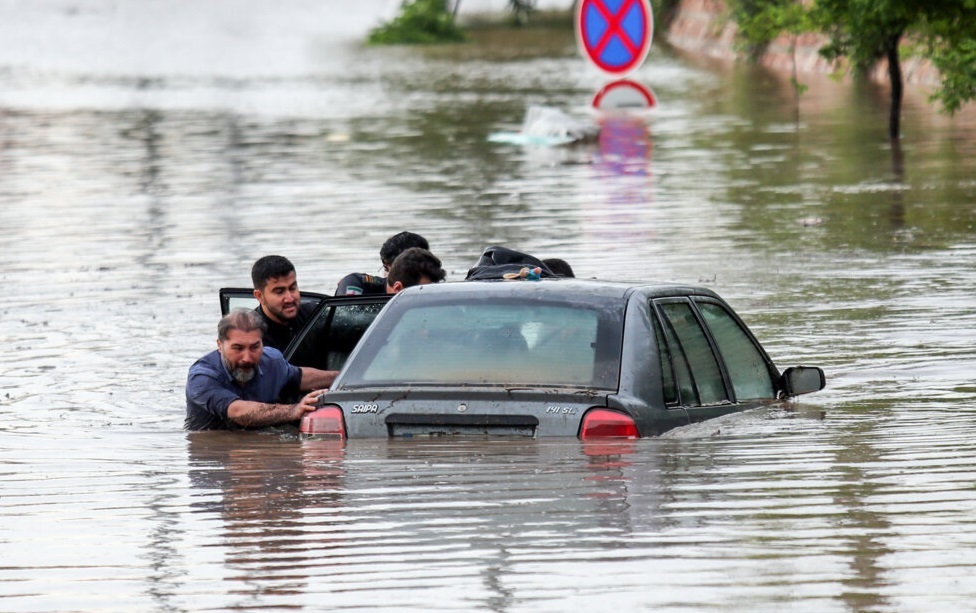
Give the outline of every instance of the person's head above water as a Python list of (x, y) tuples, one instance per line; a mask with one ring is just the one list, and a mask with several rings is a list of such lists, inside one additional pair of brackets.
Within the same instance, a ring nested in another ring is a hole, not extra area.
[(399, 255), (409, 248), (418, 248), (429, 250), (430, 248), (427, 240), (422, 235), (407, 231), (402, 231), (388, 238), (382, 245), (379, 252), (382, 264), (385, 270), (389, 271), (393, 263)]
[(263, 311), (268, 318), (277, 323), (285, 323), (297, 317), (301, 300), (294, 265), (286, 258), (279, 255), (268, 255), (258, 259), (252, 267), (251, 275), (254, 290), (253, 294), (260, 304)]
[(413, 247), (406, 250), (395, 259), (389, 270), (386, 282), (388, 294), (394, 294), (408, 287), (440, 282), (445, 279), (446, 273), (442, 268), (441, 261), (428, 250), (417, 247)]
[(558, 258), (546, 258), (541, 261), (557, 276), (566, 277), (575, 278), (574, 272), (569, 263), (562, 259)]
[(217, 328), (217, 344), (221, 359), (227, 371), (238, 384), (243, 385), (252, 379), (263, 352), (263, 336), (266, 326), (259, 314), (252, 309), (234, 309), (219, 321)]

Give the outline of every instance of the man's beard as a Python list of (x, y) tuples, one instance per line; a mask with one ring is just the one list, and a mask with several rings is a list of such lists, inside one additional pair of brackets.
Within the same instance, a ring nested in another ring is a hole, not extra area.
[(224, 366), (233, 379), (242, 385), (248, 383), (253, 377), (255, 373), (255, 367), (247, 368), (232, 368), (232, 366), (227, 359), (222, 357), (222, 359)]
[(284, 308), (274, 309), (268, 306), (268, 310), (272, 316), (281, 322), (282, 324), (287, 325), (297, 316), (298, 312), (296, 309), (290, 316), (285, 315)]

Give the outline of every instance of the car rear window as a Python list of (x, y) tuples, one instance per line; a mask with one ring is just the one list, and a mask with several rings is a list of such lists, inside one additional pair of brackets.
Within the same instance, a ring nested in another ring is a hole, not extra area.
[(571, 386), (616, 390), (618, 380), (623, 306), (616, 310), (596, 305), (580, 305), (503, 302), (480, 303), (417, 305), (402, 312), (392, 324), (378, 326), (344, 376), (343, 387), (424, 384), (438, 385)]

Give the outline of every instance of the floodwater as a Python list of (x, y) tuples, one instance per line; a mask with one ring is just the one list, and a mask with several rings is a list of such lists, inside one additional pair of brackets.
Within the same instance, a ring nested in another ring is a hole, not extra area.
[[(161, 611), (283, 609), (546, 611), (583, 610), (916, 611), (972, 609), (976, 588), (976, 305), (976, 119), (971, 109), (951, 120), (932, 111), (919, 91), (907, 98), (901, 150), (888, 145), (884, 88), (812, 78), (797, 106), (786, 76), (677, 55), (657, 43), (635, 79), (655, 89), (660, 106), (643, 119), (606, 124), (600, 143), (560, 149), (489, 143), (489, 133), (517, 130), (529, 104), (552, 105), (580, 118), (605, 80), (576, 53), (571, 29), (482, 33), (471, 45), (434, 49), (363, 48), (363, 34), (392, 4), (382, 0), (338, 4), (308, 0), (0, 1), (0, 282), (9, 293), (0, 315), (0, 611)], [(404, 228), (423, 232), (457, 281), (488, 244), (569, 259), (579, 276), (679, 281), (713, 287), (740, 312), (780, 366), (821, 364), (829, 387), (787, 407), (740, 414), (624, 445), (590, 446), (577, 441), (300, 441), (287, 431), (245, 434), (183, 432), (185, 369), (214, 345), (218, 287), (247, 286), (250, 264), (262, 254), (281, 253), (294, 260), (302, 288), (329, 292), (348, 271), (376, 272), (381, 240)]]

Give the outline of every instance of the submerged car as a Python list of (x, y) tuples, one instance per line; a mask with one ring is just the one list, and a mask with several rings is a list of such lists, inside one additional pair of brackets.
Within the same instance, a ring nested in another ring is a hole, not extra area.
[(657, 435), (672, 428), (823, 389), (825, 381), (821, 368), (798, 366), (780, 372), (737, 314), (714, 292), (706, 288), (663, 284), (637, 284), (554, 278), (534, 281), (469, 281), (410, 287), (389, 300), (387, 296), (344, 298), (313, 297), (320, 303), (317, 312), (284, 353), (294, 364), (342, 370), (317, 409), (302, 420), (301, 431), (309, 436), (342, 438), (471, 435), (535, 437), (633, 438)]

